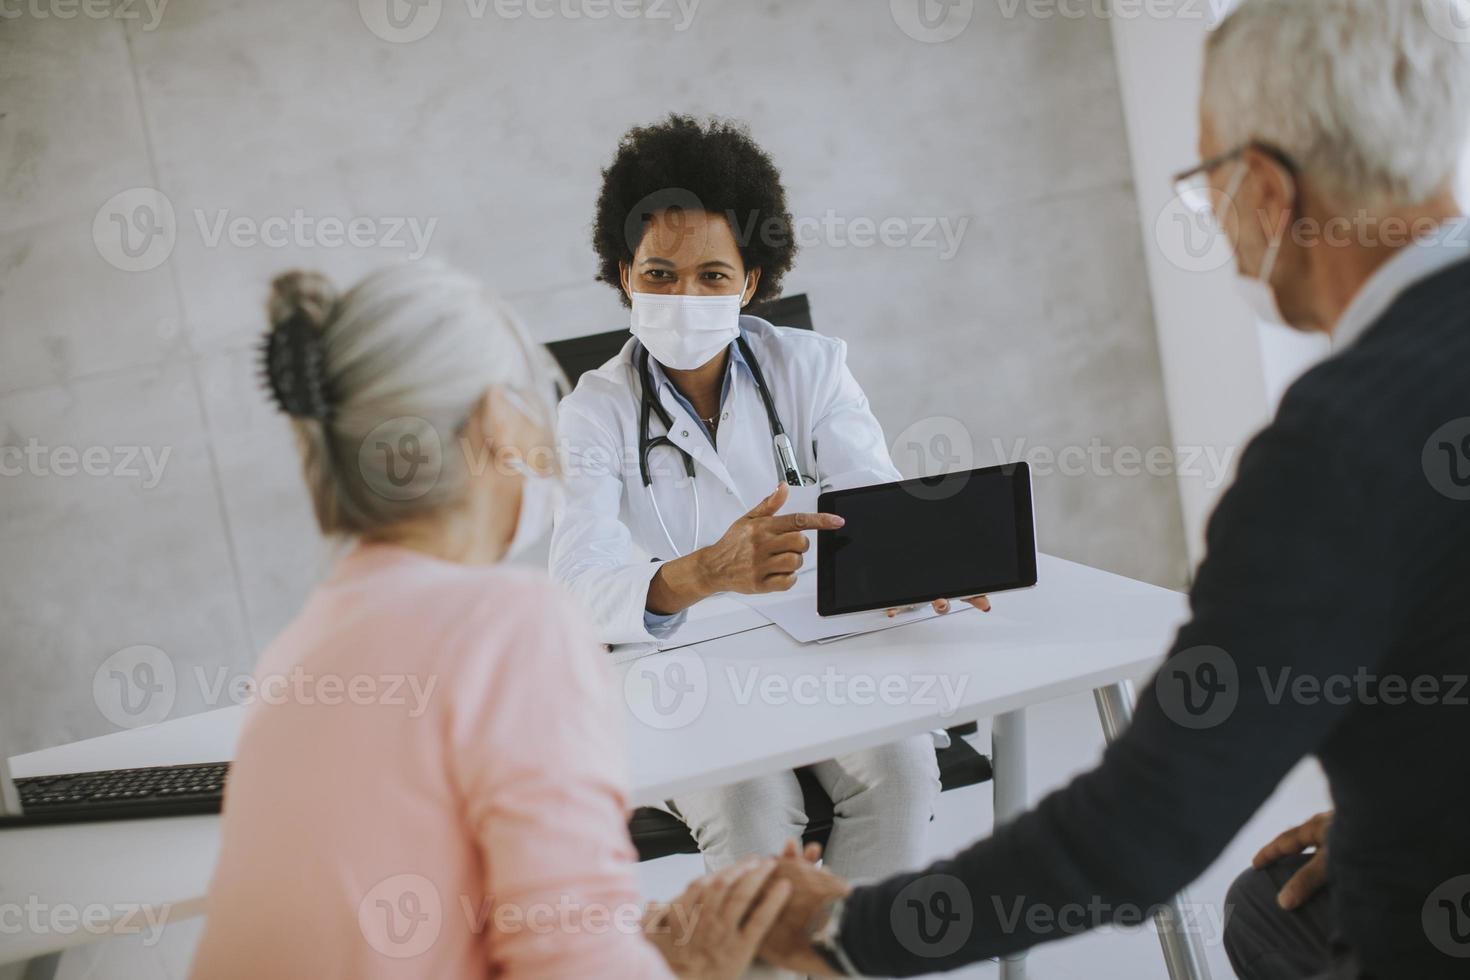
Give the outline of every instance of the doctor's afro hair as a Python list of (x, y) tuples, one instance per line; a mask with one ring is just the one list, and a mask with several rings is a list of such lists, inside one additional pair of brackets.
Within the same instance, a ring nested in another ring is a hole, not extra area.
[(666, 208), (697, 209), (727, 217), (746, 269), (762, 269), (752, 304), (779, 297), (782, 278), (793, 265), (797, 247), (779, 171), (741, 123), (713, 118), (704, 123), (692, 116), (672, 114), (657, 124), (632, 128), (622, 138), (612, 163), (602, 172), (603, 181), (596, 207), (592, 241), (599, 260), (598, 278), (616, 288), (625, 305), (630, 304), (621, 287), (620, 263), (630, 263), (651, 215)]

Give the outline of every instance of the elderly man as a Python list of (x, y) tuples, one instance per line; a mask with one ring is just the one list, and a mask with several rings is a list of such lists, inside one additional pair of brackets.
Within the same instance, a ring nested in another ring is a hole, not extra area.
[[(1470, 117), (1470, 81), (1449, 0), (1245, 0), (1209, 39), (1202, 99), (1201, 164), (1181, 179), (1190, 198), (1209, 201), (1257, 307), (1298, 329), (1331, 335), (1335, 354), (1292, 386), (1272, 423), (1251, 444), (1209, 527), (1208, 553), (1191, 594), (1192, 612), (1125, 736), (1109, 747), (1101, 764), (986, 840), (927, 869), (854, 889), (802, 860), (788, 859), (780, 871), (797, 889), (763, 955), (816, 974), (911, 975), (945, 970), (1107, 924), (1130, 924), (1204, 871), (1298, 761), (1315, 754), (1329, 778), (1336, 810), (1267, 849), (1233, 893), (1239, 901), (1226, 946), (1243, 977), (1444, 978), (1470, 975), (1470, 717), (1464, 676), (1470, 672), (1470, 262), (1465, 225), (1450, 190)], [(1321, 881), (1331, 875), (1314, 913), (1287, 911)], [(1292, 852), (1323, 847), (1300, 879)]]

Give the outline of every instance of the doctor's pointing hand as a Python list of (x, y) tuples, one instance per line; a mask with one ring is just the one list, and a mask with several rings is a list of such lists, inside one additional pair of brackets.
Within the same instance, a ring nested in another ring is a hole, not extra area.
[(719, 540), (680, 559), (665, 563), (651, 582), (646, 608), (663, 616), (678, 613), (704, 598), (722, 592), (754, 594), (784, 591), (793, 587), (811, 543), (806, 531), (841, 528), (845, 521), (836, 515), (815, 513), (777, 514), (788, 500), (790, 487), (783, 482), (754, 508), (732, 524)]

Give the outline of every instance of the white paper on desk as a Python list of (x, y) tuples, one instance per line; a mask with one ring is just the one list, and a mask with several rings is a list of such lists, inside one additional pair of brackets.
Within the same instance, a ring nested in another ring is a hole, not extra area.
[[(800, 574), (795, 586), (788, 592), (735, 597), (767, 618), (798, 642), (829, 642), (849, 636), (880, 631), (930, 619), (938, 615), (929, 602), (891, 617), (882, 609), (822, 618), (817, 612), (816, 591), (816, 574)], [(951, 614), (971, 607), (967, 604), (951, 604)]]
[(614, 666), (662, 651), (671, 650), (771, 625), (771, 620), (748, 606), (736, 601), (724, 593), (706, 599), (691, 607), (685, 620), (677, 630), (657, 643), (636, 643), (615, 645), (610, 653)]
[(821, 644), (833, 643), (852, 635), (877, 632), (935, 618), (941, 615), (952, 616), (974, 608), (966, 602), (952, 599), (948, 613), (940, 614), (934, 610), (931, 603), (925, 603), (916, 609), (906, 612), (901, 612), (891, 618), (887, 616), (886, 610), (876, 610), (839, 617), (830, 617), (821, 621), (826, 622), (849, 618), (866, 617), (865, 622), (871, 621), (871, 624), (861, 629), (835, 636), (825, 637), (815, 641)]
[(748, 606), (737, 601), (728, 594), (719, 594), (703, 600), (690, 608), (686, 620), (677, 630), (657, 643), (660, 650), (669, 650), (736, 634), (768, 625), (770, 620)]

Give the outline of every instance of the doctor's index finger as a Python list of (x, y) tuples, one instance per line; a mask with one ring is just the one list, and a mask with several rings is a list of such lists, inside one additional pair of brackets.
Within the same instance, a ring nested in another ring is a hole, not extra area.
[(794, 531), (838, 529), (845, 525), (844, 519), (836, 515), (817, 513), (796, 513), (771, 517), (771, 530), (778, 534)]

